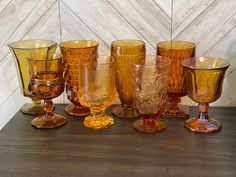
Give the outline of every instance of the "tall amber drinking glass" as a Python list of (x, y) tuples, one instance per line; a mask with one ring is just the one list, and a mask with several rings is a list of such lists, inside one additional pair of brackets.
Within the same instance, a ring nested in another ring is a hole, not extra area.
[(105, 114), (105, 110), (108, 106), (112, 104), (115, 99), (116, 95), (115, 86), (115, 78), (114, 61), (111, 57), (105, 56), (100, 56), (97, 60), (97, 62), (89, 63), (82, 63), (80, 67), (80, 86), (79, 93), (78, 97), (82, 105), (86, 106), (90, 108), (91, 112), (89, 116), (85, 117), (84, 122), (84, 126), (95, 129), (106, 128), (110, 126), (114, 123), (113, 118)]
[(64, 90), (63, 70), (62, 59), (60, 56), (54, 56), (56, 57), (50, 60), (33, 60), (29, 59), (28, 61), (29, 67), (29, 75), (30, 81), (29, 79), (28, 87), (30, 94), (36, 98), (45, 100), (44, 101), (44, 105), (43, 107), (45, 111), (45, 115), (39, 116), (32, 120), (31, 124), (37, 128), (42, 128), (46, 129), (49, 128), (53, 128), (64, 125), (67, 121), (65, 117), (60, 115), (54, 114), (52, 113), (53, 109), (53, 104), (52, 99), (62, 94)]
[(88, 115), (90, 111), (88, 108), (81, 105), (78, 98), (79, 82), (79, 63), (88, 62), (92, 62), (96, 61), (98, 44), (96, 41), (88, 40), (75, 40), (73, 41), (66, 41), (61, 43), (60, 46), (61, 52), (64, 60), (65, 74), (66, 90), (68, 98), (68, 99), (73, 103), (66, 106), (65, 111), (69, 114), (75, 116), (84, 116)]
[(20, 84), (21, 93), (26, 97), (28, 97), (32, 99), (33, 103), (25, 103), (21, 109), (22, 112), (26, 114), (40, 114), (44, 113), (44, 111), (41, 103), (41, 99), (33, 97), (29, 92), (28, 87), (29, 78), (28, 71), (28, 63), (27, 58), (36, 59), (51, 59), (56, 49), (57, 45), (54, 41), (48, 40), (20, 40), (22, 41), (17, 41), (9, 44), (9, 47), (11, 51), (13, 56), (18, 75), (18, 79)]
[(187, 118), (188, 116), (183, 111), (179, 109), (178, 105), (181, 101), (181, 97), (182, 97), (187, 95), (185, 74), (183, 68), (181, 64), (182, 60), (195, 56), (195, 49), (196, 45), (194, 43), (186, 41), (164, 41), (157, 44), (157, 55), (159, 55), (170, 59), (171, 60), (170, 71), (170, 76), (168, 82), (168, 99), (169, 105), (168, 103), (167, 109), (164, 114), (165, 117), (170, 117)]
[(182, 64), (183, 64), (186, 75), (187, 81), (187, 85), (188, 95), (191, 99), (199, 104), (199, 114), (196, 118), (192, 118), (188, 119), (185, 123), (185, 127), (190, 130), (195, 132), (204, 133), (209, 133), (217, 131), (221, 129), (221, 125), (216, 119), (209, 118), (208, 114), (208, 110), (209, 104), (215, 101), (220, 98), (222, 90), (222, 86), (224, 77), (226, 71), (229, 66), (229, 62), (223, 59), (210, 57), (200, 57), (198, 58), (191, 58), (183, 60)]
[(145, 44), (143, 41), (135, 40), (120, 40), (112, 42), (111, 47), (111, 55), (115, 60), (115, 67), (116, 87), (121, 103), (122, 104), (116, 107), (112, 110), (112, 114), (118, 117), (123, 118), (135, 118), (139, 116), (134, 110), (133, 105), (133, 85), (131, 77), (131, 71), (130, 67), (132, 63), (139, 64), (140, 64), (144, 63), (145, 55)]
[(164, 59), (163, 57), (147, 56), (144, 64), (138, 65), (133, 65), (134, 70), (132, 73), (134, 85), (133, 95), (134, 99), (134, 104), (135, 110), (141, 115), (142, 119), (135, 121), (133, 125), (134, 129), (141, 132), (152, 133), (159, 132), (165, 129), (166, 125), (160, 121), (155, 120), (161, 116), (165, 109), (166, 104), (168, 96), (167, 95), (167, 86), (169, 69), (170, 61), (169, 59)]

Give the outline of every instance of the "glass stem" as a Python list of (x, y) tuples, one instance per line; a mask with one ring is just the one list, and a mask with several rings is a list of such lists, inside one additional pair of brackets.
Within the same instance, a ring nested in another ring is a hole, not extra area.
[(178, 103), (182, 102), (180, 101), (182, 100), (178, 97), (168, 97), (168, 100), (170, 105), (169, 106), (173, 109), (180, 109), (178, 107)]
[(103, 117), (104, 113), (105, 115), (105, 110), (103, 109), (91, 109), (91, 115), (95, 121), (97, 118)]
[(154, 118), (152, 115), (148, 115), (144, 117), (143, 120), (143, 124), (146, 126), (151, 126), (156, 124), (155, 116)]
[(208, 112), (209, 104), (207, 103), (199, 103), (199, 116), (198, 114), (200, 124), (205, 124), (206, 122), (207, 120), (208, 122), (209, 117), (208, 116)]
[(45, 112), (44, 120), (47, 121), (51, 120), (52, 116), (53, 116), (52, 111), (53, 111), (54, 105), (51, 99), (46, 99), (45, 98), (43, 107)]

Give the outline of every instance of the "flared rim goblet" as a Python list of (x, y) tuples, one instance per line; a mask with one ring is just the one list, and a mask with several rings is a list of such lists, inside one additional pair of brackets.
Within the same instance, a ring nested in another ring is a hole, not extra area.
[(29, 76), (30, 78), (28, 86), (29, 91), (31, 95), (37, 98), (45, 100), (44, 101), (43, 107), (45, 111), (45, 115), (39, 116), (33, 119), (31, 123), (34, 127), (42, 129), (46, 129), (55, 128), (63, 125), (67, 123), (67, 119), (64, 116), (52, 113), (54, 106), (52, 100), (53, 98), (57, 97), (63, 93), (64, 89), (63, 69), (61, 56), (55, 55), (53, 59), (47, 60), (36, 60), (28, 59), (29, 67)]
[(134, 84), (134, 89), (133, 93), (134, 101), (134, 107), (137, 113), (139, 113), (142, 119), (135, 121), (133, 125), (134, 129), (140, 132), (149, 133), (154, 133), (162, 131), (166, 128), (166, 125), (162, 122), (156, 119), (160, 117), (164, 111), (167, 101), (167, 85), (169, 69), (170, 62), (171, 61), (162, 57), (151, 56), (147, 56), (145, 60), (145, 64), (137, 65), (139, 64), (133, 64), (132, 67), (134, 71), (132, 72), (132, 76)]
[(188, 119), (185, 123), (185, 127), (190, 130), (194, 132), (203, 133), (209, 133), (219, 131), (221, 128), (221, 124), (216, 120), (212, 118), (209, 118), (208, 113), (209, 103), (214, 102), (219, 99), (221, 95), (223, 82), (226, 70), (229, 66), (229, 62), (224, 59), (213, 57), (200, 57), (196, 58), (191, 58), (183, 60), (182, 63), (186, 74), (187, 84), (188, 95), (190, 99), (191, 99), (199, 104), (199, 113), (197, 117)]

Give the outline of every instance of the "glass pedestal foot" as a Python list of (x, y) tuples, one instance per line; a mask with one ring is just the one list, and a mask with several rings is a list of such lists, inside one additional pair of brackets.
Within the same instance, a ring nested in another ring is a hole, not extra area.
[(189, 115), (188, 115), (183, 111), (176, 106), (174, 107), (170, 107), (169, 110), (166, 110), (163, 115), (163, 117), (174, 118), (182, 118), (186, 119), (189, 118)]
[(114, 109), (113, 107), (112, 113), (113, 115), (120, 118), (124, 118), (128, 119), (132, 118), (136, 118), (140, 117), (139, 114), (136, 113), (133, 108), (131, 109), (124, 109), (120, 104), (118, 107), (117, 105)]
[(41, 104), (27, 103), (23, 105), (20, 110), (21, 110), (22, 113), (26, 114), (35, 115), (44, 114), (45, 112), (43, 108), (43, 105)]
[(87, 116), (84, 120), (84, 126), (87, 127), (95, 129), (98, 129), (107, 128), (114, 124), (114, 122), (113, 118), (104, 114), (102, 115), (96, 115), (96, 117), (95, 117), (91, 115), (92, 116)]
[(65, 125), (67, 123), (67, 119), (63, 116), (55, 114), (56, 115), (53, 115), (50, 119), (46, 120), (45, 119), (45, 115), (40, 116), (35, 118), (35, 119), (32, 120), (31, 124), (35, 127), (41, 129), (47, 129), (59, 127)]
[(205, 119), (204, 122), (201, 122), (199, 118), (192, 118), (188, 119), (185, 123), (185, 127), (190, 130), (194, 132), (201, 133), (209, 133), (216, 132), (220, 130), (222, 126), (221, 125), (218, 120), (212, 119)]
[(86, 107), (82, 106), (77, 106), (77, 108), (74, 104), (70, 104), (66, 106), (65, 109), (66, 113), (73, 116), (79, 116), (77, 117), (82, 116), (86, 116), (90, 114), (90, 109)]
[(137, 131), (145, 133), (155, 133), (160, 132), (166, 129), (166, 125), (163, 122), (155, 120), (152, 121), (152, 124), (149, 125), (145, 124), (143, 119), (141, 119), (136, 121), (135, 121), (133, 125), (133, 128)]

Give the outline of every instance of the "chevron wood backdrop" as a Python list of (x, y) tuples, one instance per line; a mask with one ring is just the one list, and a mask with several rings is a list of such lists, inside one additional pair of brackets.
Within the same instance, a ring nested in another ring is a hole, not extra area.
[[(27, 99), (20, 95), (15, 68), (7, 44), (13, 41), (32, 38), (44, 38), (51, 39), (57, 42), (73, 39), (93, 39), (99, 41), (99, 54), (109, 54), (109, 48), (112, 41), (119, 39), (133, 38), (142, 40), (146, 42), (148, 54), (154, 54), (156, 43), (163, 40), (175, 39), (192, 41), (197, 44), (197, 56), (216, 56), (229, 59), (231, 63), (224, 84), (224, 90), (220, 99), (212, 105), (219, 106), (236, 106), (236, 34), (236, 0), (173, 0), (173, 12), (171, 9), (172, 0), (68, 0), (0, 0), (0, 82), (0, 115), (1, 113), (0, 127), (2, 127), (22, 105)], [(55, 100), (57, 102), (67, 102), (65, 94)], [(183, 100), (183, 104), (194, 104), (186, 96)], [(171, 20), (173, 25), (171, 26)]]

